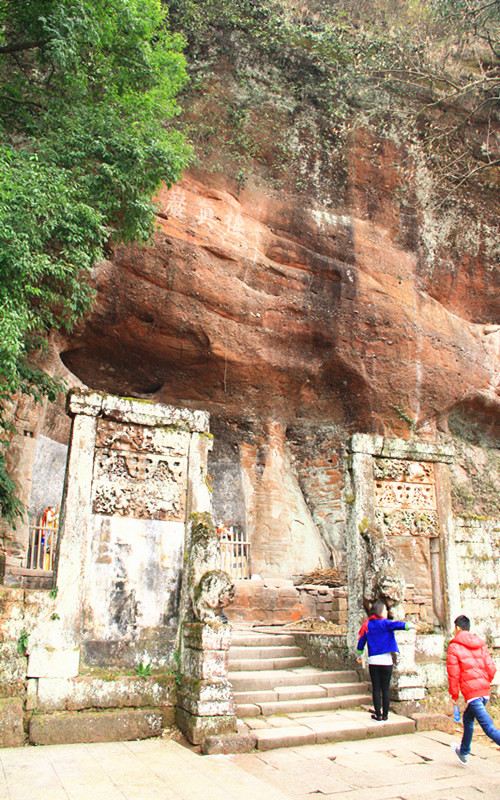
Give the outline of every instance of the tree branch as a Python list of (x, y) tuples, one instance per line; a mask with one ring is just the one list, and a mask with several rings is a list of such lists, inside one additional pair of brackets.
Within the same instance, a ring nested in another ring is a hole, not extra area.
[(44, 110), (47, 108), (39, 103), (33, 101), (14, 98), (10, 96), (6, 95), (0, 95), (0, 101), (8, 101), (14, 104), (19, 105), (28, 105)]
[(15, 43), (8, 45), (0, 46), (0, 54), (6, 54), (29, 50), (43, 47), (49, 40), (45, 39), (43, 40), (34, 41), (28, 42), (21, 42)]

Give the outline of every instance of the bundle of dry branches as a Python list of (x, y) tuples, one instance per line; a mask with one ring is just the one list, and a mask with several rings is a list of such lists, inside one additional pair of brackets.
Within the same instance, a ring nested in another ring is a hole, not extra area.
[(285, 624), (282, 628), (293, 631), (308, 633), (308, 632), (325, 633), (336, 635), (345, 635), (346, 631), (346, 626), (342, 625), (320, 618), (307, 617), (296, 621)]
[(345, 585), (347, 581), (345, 571), (335, 567), (328, 568), (317, 568), (309, 573), (301, 576), (300, 580), (295, 582), (298, 585), (311, 584), (332, 587), (340, 587)]

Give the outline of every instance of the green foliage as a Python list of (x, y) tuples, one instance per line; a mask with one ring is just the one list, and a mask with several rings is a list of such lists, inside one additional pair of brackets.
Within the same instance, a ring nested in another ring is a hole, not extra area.
[[(36, 356), (51, 330), (69, 330), (89, 306), (93, 296), (87, 280), (91, 268), (103, 254), (107, 241), (146, 240), (153, 228), (154, 208), (151, 198), (161, 181), (172, 185), (188, 162), (191, 154), (181, 134), (164, 123), (178, 113), (175, 98), (186, 79), (183, 38), (167, 29), (165, 11), (160, 0), (34, 0), (21, 3), (10, 0), (0, 0), (0, 263), (0, 435), (0, 446), (6, 447), (10, 434), (7, 409), (10, 399), (23, 394), (53, 400), (62, 386), (34, 366)], [(0, 455), (0, 511), (11, 522), (21, 511)]]
[(177, 689), (181, 686), (182, 681), (181, 662), (181, 655), (179, 649), (175, 649), (172, 654), (172, 671)]
[(28, 632), (23, 628), (17, 640), (17, 653), (21, 656), (26, 656), (27, 652), (29, 637)]
[(407, 424), (410, 431), (415, 431), (416, 427), (416, 420), (409, 415), (402, 407), (398, 405), (391, 406), (398, 417)]
[(433, 175), (440, 202), (463, 185), (480, 181), (490, 189), (495, 188), (494, 168), (499, 162), (491, 132), (495, 123), (498, 98), (498, 26), (500, 10), (498, 3), (477, 4), (474, 0), (405, 0), (393, 4), (383, 0), (348, 0), (334, 4), (327, 0), (169, 0), (172, 23), (186, 35), (191, 76), (190, 119), (191, 133), (204, 166), (232, 173), (240, 189), (253, 172), (290, 189), (314, 195), (324, 204), (338, 204), (347, 174), (345, 154), (349, 134), (360, 125), (372, 128), (377, 138), (389, 136), (422, 152), (428, 170)]
[(142, 661), (135, 667), (135, 674), (139, 677), (145, 678), (151, 676), (152, 668), (150, 663), (143, 663)]

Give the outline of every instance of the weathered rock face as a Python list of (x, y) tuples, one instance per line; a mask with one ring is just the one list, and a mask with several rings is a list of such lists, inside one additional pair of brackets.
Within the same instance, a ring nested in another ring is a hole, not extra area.
[(443, 259), (436, 259), (435, 275), (425, 269), (414, 242), (417, 222), (404, 214), (396, 198), (398, 177), (390, 171), (391, 152), (383, 154), (385, 162), (366, 166), (369, 150), (362, 160), (358, 146), (352, 170), (350, 207), (336, 212), (312, 206), (294, 197), (275, 197), (268, 191), (247, 188), (238, 195), (215, 175), (188, 175), (179, 186), (159, 192), (158, 231), (151, 246), (122, 248), (96, 271), (97, 301), (93, 314), (61, 354), (64, 365), (93, 388), (149, 397), (158, 401), (199, 407), (241, 419), (270, 417), (284, 420), (335, 420), (354, 429), (407, 435), (416, 426), (424, 436), (460, 401), (483, 397), (495, 405), (492, 379), (495, 331), (486, 323), (493, 304), (491, 277), (478, 261), (446, 279)]

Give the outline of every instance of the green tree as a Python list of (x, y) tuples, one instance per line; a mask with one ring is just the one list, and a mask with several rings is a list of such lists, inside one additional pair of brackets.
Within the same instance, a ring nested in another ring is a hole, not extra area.
[[(8, 403), (18, 393), (53, 399), (60, 388), (55, 381), (34, 366), (34, 358), (52, 329), (69, 329), (88, 307), (92, 297), (87, 278), (90, 269), (103, 254), (107, 242), (145, 240), (151, 233), (155, 211), (151, 198), (161, 181), (171, 184), (177, 180), (192, 155), (181, 133), (167, 124), (178, 112), (176, 97), (186, 80), (183, 36), (169, 32), (162, 0), (0, 0), (0, 446), (6, 447), (9, 438)], [(0, 514), (12, 521), (21, 510), (0, 453)]]

